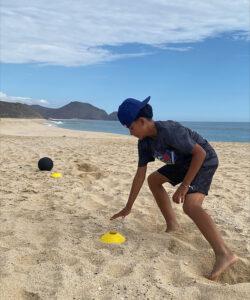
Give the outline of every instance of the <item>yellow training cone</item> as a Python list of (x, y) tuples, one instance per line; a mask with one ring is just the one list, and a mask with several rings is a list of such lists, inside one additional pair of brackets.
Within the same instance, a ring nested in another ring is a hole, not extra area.
[(111, 244), (120, 244), (124, 242), (125, 242), (126, 238), (121, 234), (115, 231), (110, 231), (106, 233), (101, 236), (100, 239), (101, 242)]
[(55, 178), (59, 178), (63, 176), (61, 175), (63, 174), (55, 172), (51, 174), (51, 177)]

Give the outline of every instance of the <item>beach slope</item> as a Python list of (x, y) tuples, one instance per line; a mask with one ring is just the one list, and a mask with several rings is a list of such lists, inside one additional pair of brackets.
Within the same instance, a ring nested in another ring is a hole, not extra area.
[[(218, 153), (220, 164), (204, 206), (213, 217), (227, 243), (239, 257), (239, 261), (216, 282), (209, 281), (204, 276), (210, 272), (214, 262), (212, 250), (190, 219), (183, 213), (181, 205), (172, 203), (181, 226), (180, 231), (171, 234), (165, 233), (166, 226), (146, 183), (144, 185), (129, 216), (123, 220), (109, 221), (110, 217), (125, 206), (137, 164), (137, 141), (134, 137), (111, 134), (74, 131), (54, 127), (45, 120), (32, 120), (0, 119), (0, 299), (166, 299), (248, 299), (250, 292), (249, 176), (250, 143), (212, 143)], [(100, 242), (98, 237), (109, 230), (119, 230), (127, 239), (123, 245), (107, 245)], [(54, 164), (54, 171), (62, 173), (63, 177), (56, 179), (50, 177), (50, 172), (40, 172), (37, 167), (38, 159), (44, 156), (52, 157)], [(149, 164), (148, 174), (161, 166), (161, 161)], [(172, 197), (174, 189), (166, 183), (166, 189)]]

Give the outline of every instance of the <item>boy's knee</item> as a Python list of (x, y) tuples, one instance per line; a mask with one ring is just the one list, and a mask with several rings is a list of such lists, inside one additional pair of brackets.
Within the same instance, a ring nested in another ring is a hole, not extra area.
[(156, 171), (152, 173), (147, 177), (147, 181), (150, 189), (152, 190), (152, 188), (157, 188), (162, 186), (165, 182), (169, 182), (169, 180), (164, 176), (158, 173), (160, 172)]
[(193, 216), (191, 215), (197, 210), (195, 209), (199, 208), (199, 205), (197, 203), (193, 203), (190, 201), (184, 201), (183, 207), (183, 211), (189, 216)]
[(154, 183), (154, 177), (152, 172), (147, 178), (148, 186), (151, 187)]
[(205, 195), (200, 193), (192, 193), (186, 195), (185, 200), (183, 206), (183, 210), (187, 215), (192, 216), (193, 212), (194, 213), (201, 208), (203, 200), (204, 200)]
[(159, 185), (159, 181), (158, 183), (156, 175), (155, 173), (151, 173), (147, 178), (148, 186), (151, 188), (156, 186)]

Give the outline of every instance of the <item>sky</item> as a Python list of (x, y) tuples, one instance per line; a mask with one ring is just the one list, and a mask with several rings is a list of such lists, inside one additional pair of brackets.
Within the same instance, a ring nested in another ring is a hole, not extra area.
[(0, 100), (42, 105), (49, 107), (60, 107), (72, 101), (88, 102), (110, 113), (117, 110), (120, 103), (125, 99), (130, 97), (142, 100), (150, 95), (155, 119), (165, 120), (170, 119), (181, 121), (250, 121), (250, 2), (243, 0), (234, 1), (226, 0), (208, 1), (161, 0), (121, 1), (113, 0), (57, 1), (1, 0), (0, 30)]

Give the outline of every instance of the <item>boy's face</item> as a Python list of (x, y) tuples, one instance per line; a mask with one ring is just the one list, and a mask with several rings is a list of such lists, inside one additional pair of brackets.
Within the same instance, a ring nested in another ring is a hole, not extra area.
[(146, 119), (144, 118), (140, 118), (133, 122), (129, 128), (130, 134), (136, 137), (141, 140), (147, 136), (147, 132)]

